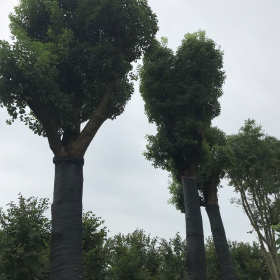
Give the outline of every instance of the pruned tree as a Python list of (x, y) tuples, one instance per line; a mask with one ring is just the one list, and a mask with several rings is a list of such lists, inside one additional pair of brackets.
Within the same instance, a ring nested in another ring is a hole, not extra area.
[[(10, 123), (18, 117), (37, 134), (47, 137), (50, 147), (54, 154), (55, 172), (54, 196), (52, 211), (51, 279), (73, 279), (82, 276), (82, 195), (84, 154), (101, 125), (108, 119), (114, 119), (122, 113), (133, 92), (132, 77), (132, 62), (136, 61), (149, 46), (157, 30), (157, 21), (146, 0), (26, 0), (20, 0), (18, 5), (10, 16), (13, 44), (0, 40), (0, 105), (6, 107), (11, 117)], [(86, 124), (81, 131), (81, 123)]]
[(144, 58), (140, 73), (141, 80), (140, 91), (145, 102), (145, 108), (149, 121), (156, 124), (158, 134), (147, 136), (148, 143), (145, 157), (153, 162), (154, 167), (164, 169), (172, 173), (178, 180), (182, 180), (184, 193), (187, 245), (186, 252), (188, 272), (190, 279), (206, 279), (206, 266), (201, 212), (196, 180), (197, 168), (199, 164), (203, 164), (203, 152), (202, 145), (204, 133), (211, 126), (211, 120), (220, 113), (220, 107), (218, 99), (222, 94), (222, 87), (225, 77), (223, 66), (223, 52), (216, 46), (215, 42), (207, 37), (204, 31), (199, 31), (192, 34), (186, 34), (175, 54), (166, 44), (168, 40), (164, 39), (162, 43), (154, 42), (149, 52)]
[[(197, 171), (198, 188), (200, 192), (201, 202), (201, 206), (205, 207), (209, 219), (218, 260), (219, 264), (221, 279), (225, 280), (237, 279), (233, 261), (230, 252), (220, 212), (218, 200), (218, 190), (221, 180), (225, 175), (225, 169), (229, 166), (231, 158), (231, 150), (226, 144), (226, 136), (222, 131), (215, 127), (211, 127), (206, 130), (202, 144), (202, 146), (204, 153), (204, 163), (198, 166)], [(169, 190), (171, 194), (170, 203), (183, 213), (185, 212), (183, 193), (180, 183), (173, 177), (170, 183)]]
[(244, 211), (248, 217), (254, 230), (257, 234), (261, 249), (266, 260), (273, 280), (280, 280), (280, 269), (279, 256), (277, 252), (277, 246), (275, 238), (275, 229), (271, 226), (279, 224), (280, 213), (279, 209), (280, 197), (280, 141), (274, 137), (266, 135), (259, 124), (258, 126), (255, 121), (250, 119), (245, 121), (245, 125), (241, 128), (238, 134), (228, 136), (228, 144), (231, 148), (233, 152), (232, 163), (228, 169), (229, 184), (234, 187), (236, 192), (240, 194), (240, 198), (234, 201), (242, 205)]

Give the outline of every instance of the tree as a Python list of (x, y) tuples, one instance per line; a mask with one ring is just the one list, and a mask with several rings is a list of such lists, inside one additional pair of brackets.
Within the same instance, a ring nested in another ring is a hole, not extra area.
[(43, 214), (48, 208), (48, 199), (39, 199), (32, 197), (25, 199), (20, 193), (19, 198), (18, 205), (12, 202), (8, 204), (8, 208), (6, 212), (0, 207), (0, 279), (20, 280), (24, 279), (28, 280), (32, 280), (36, 279), (40, 280), (47, 279), (49, 272), (49, 255), (51, 231), (50, 230), (51, 226), (50, 222)]
[[(231, 255), (230, 254), (229, 248), (222, 220), (218, 203), (218, 196), (217, 194), (219, 185), (221, 180), (225, 175), (225, 168), (229, 165), (231, 157), (231, 152), (226, 143), (226, 135), (216, 127), (209, 127), (211, 128), (206, 130), (202, 147), (204, 150), (204, 164), (199, 166), (197, 170), (198, 189), (200, 190), (201, 201), (201, 205), (205, 207), (210, 223), (212, 233), (217, 255), (219, 262), (219, 266), (221, 275), (221, 279), (237, 279), (237, 277)], [(185, 212), (183, 193), (180, 183), (174, 177), (173, 180), (170, 184), (169, 189), (172, 196), (169, 202), (173, 205), (184, 214)]]
[(231, 148), (233, 152), (232, 164), (229, 166), (228, 171), (229, 184), (234, 187), (236, 192), (240, 194), (240, 198), (236, 202), (242, 205), (244, 211), (248, 217), (253, 228), (257, 234), (261, 249), (265, 257), (273, 280), (280, 280), (280, 266), (275, 237), (275, 231), (272, 226), (279, 223), (280, 181), (279, 175), (280, 173), (280, 141), (274, 137), (265, 135), (260, 125), (257, 125), (255, 121), (248, 119), (237, 135), (232, 135), (228, 137), (228, 144)]
[(159, 249), (160, 257), (162, 261), (158, 275), (158, 280), (167, 280), (171, 279), (178, 280), (186, 279), (188, 275), (185, 269), (185, 256), (186, 240), (182, 240), (182, 239), (177, 232), (175, 237), (168, 240), (161, 239)]
[[(14, 13), (10, 15), (11, 29), (14, 41), (11, 45), (4, 41), (0, 41), (0, 105), (6, 107), (12, 118), (10, 123), (18, 117), (37, 134), (47, 137), (50, 147), (54, 154), (55, 172), (54, 196), (52, 210), (51, 279), (71, 279), (82, 276), (82, 195), (84, 154), (96, 133), (105, 120), (115, 118), (123, 112), (125, 105), (130, 98), (133, 91), (131, 70), (133, 61), (137, 60), (148, 47), (157, 30), (156, 16), (152, 12), (145, 0), (102, 0), (98, 1), (88, 0), (21, 0)], [(85, 126), (81, 132), (81, 124), (86, 122)]]
[(162, 43), (156, 42), (150, 47), (150, 51), (144, 58), (140, 74), (141, 80), (140, 91), (145, 102), (145, 108), (149, 121), (157, 125), (157, 134), (147, 136), (148, 141), (146, 158), (152, 161), (155, 167), (164, 169), (172, 173), (177, 180), (182, 180), (184, 193), (187, 243), (186, 253), (187, 257), (187, 265), (190, 279), (206, 279), (206, 265), (204, 247), (202, 221), (196, 181), (197, 166), (203, 164), (203, 138), (205, 131), (211, 126), (211, 120), (220, 113), (220, 107), (218, 99), (222, 94), (222, 85), (226, 76), (222, 70), (223, 62), (223, 54), (212, 39), (207, 38), (204, 30), (191, 34), (187, 34), (175, 54), (166, 45), (166, 39)]
[(143, 230), (135, 230), (132, 234), (122, 235), (124, 234), (119, 234), (107, 240), (107, 245), (110, 249), (110, 258), (109, 279), (123, 280), (127, 280), (131, 279), (136, 280), (140, 280), (144, 279), (151, 280), (157, 279), (157, 275), (160, 265), (160, 261), (159, 254), (157, 246), (158, 241), (157, 238), (151, 238), (148, 234), (147, 236)]
[(83, 255), (84, 271), (85, 279), (92, 280), (107, 280), (108, 275), (108, 271), (110, 256), (110, 252), (109, 248), (106, 244), (107, 240), (107, 231), (106, 227), (100, 228), (104, 223), (104, 222), (100, 217), (96, 217), (92, 212), (83, 213), (83, 220), (82, 218), (83, 230), (82, 245)]

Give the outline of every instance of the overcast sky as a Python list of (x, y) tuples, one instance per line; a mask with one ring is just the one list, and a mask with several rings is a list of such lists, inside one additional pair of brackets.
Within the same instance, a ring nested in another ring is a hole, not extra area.
[[(279, 50), (280, 2), (276, 0), (234, 0), (191, 0), (148, 0), (152, 10), (157, 14), (160, 28), (157, 37), (166, 36), (169, 40), (169, 46), (175, 50), (179, 46), (184, 35), (201, 29), (206, 31), (207, 36), (214, 40), (224, 52), (224, 67), (227, 77), (221, 102), (222, 113), (213, 123), (228, 134), (236, 133), (248, 118), (255, 119), (269, 135), (280, 137), (280, 112), (279, 108), (280, 78), (280, 54)], [(126, 234), (138, 228), (154, 236), (173, 238), (177, 231), (185, 239), (185, 228), (184, 215), (167, 203), (170, 196), (168, 190), (168, 173), (161, 170), (155, 170), (152, 166), (142, 155), (146, 145), (145, 134), (155, 134), (154, 126), (149, 124), (145, 115), (143, 102), (136, 83), (135, 93), (122, 115), (113, 121), (106, 121), (99, 130), (85, 156), (84, 177), (84, 196), (83, 203), (85, 211), (92, 211), (103, 219), (111, 234), (122, 233)], [(53, 155), (46, 139), (39, 137), (18, 121), (11, 126), (6, 125), (5, 121), (8, 117), (5, 109), (0, 108), (0, 147), (1, 151), (0, 172), (0, 206), (4, 207), (11, 201), (16, 202), (20, 192), (26, 197), (48, 198), (52, 201), (54, 175)], [(242, 210), (229, 202), (230, 198), (237, 195), (224, 181), (223, 187), (219, 192), (219, 202), (227, 236), (230, 240), (245, 241), (255, 240), (255, 235), (246, 233), (251, 229), (248, 220)], [(13, 11), (13, 6), (17, 5), (18, 0), (0, 0), (0, 39), (9, 39), (8, 14)], [(211, 235), (208, 219), (202, 207), (205, 238)]]

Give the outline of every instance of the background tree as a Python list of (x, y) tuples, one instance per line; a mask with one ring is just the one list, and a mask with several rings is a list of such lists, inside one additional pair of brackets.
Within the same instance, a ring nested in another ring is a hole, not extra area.
[(280, 141), (274, 137), (265, 135), (260, 125), (257, 125), (254, 120), (247, 120), (237, 135), (232, 135), (228, 137), (228, 145), (232, 148), (233, 154), (232, 163), (228, 170), (228, 177), (230, 181), (230, 185), (234, 187), (236, 192), (240, 194), (240, 199), (235, 201), (242, 205), (244, 211), (248, 217), (253, 228), (257, 234), (261, 249), (264, 255), (272, 277), (272, 279), (280, 280), (280, 273), (279, 258), (277, 251), (275, 236), (275, 229), (271, 226), (279, 223), (280, 183), (279, 185), (280, 163)]
[(148, 280), (157, 279), (157, 275), (160, 264), (159, 254), (157, 246), (158, 241), (157, 238), (152, 238), (148, 235), (145, 234), (143, 230), (136, 230), (132, 234), (122, 235), (124, 234), (119, 234), (109, 239), (107, 245), (110, 249), (110, 260), (109, 279), (114, 279), (118, 280), (125, 279), (133, 279), (137, 280), (146, 279)]
[(83, 253), (84, 273), (85, 279), (92, 280), (104, 280), (108, 279), (107, 271), (109, 266), (110, 254), (110, 250), (106, 245), (107, 235), (107, 231), (106, 227), (101, 227), (105, 223), (100, 217), (96, 217), (92, 212), (83, 213), (82, 226), (83, 224), (82, 247)]
[(206, 279), (206, 265), (204, 247), (202, 222), (197, 187), (195, 178), (198, 164), (203, 164), (202, 142), (205, 131), (210, 127), (212, 119), (221, 113), (218, 99), (222, 94), (222, 85), (226, 76), (222, 70), (223, 62), (223, 53), (211, 39), (207, 38), (204, 30), (191, 34), (185, 35), (181, 45), (175, 53), (166, 46), (167, 40), (163, 39), (162, 43), (154, 42), (149, 52), (144, 58), (140, 73), (141, 80), (140, 91), (145, 102), (145, 110), (150, 122), (155, 123), (157, 127), (157, 134), (147, 136), (148, 141), (146, 158), (152, 161), (154, 166), (171, 172), (178, 180), (182, 180), (184, 192), (187, 244), (187, 265), (190, 279)]
[[(234, 241), (229, 241), (229, 246), (230, 252), (233, 258), (235, 269), (236, 267), (236, 273), (239, 280), (249, 280), (247, 279), (256, 280), (267, 280), (271, 279), (269, 270), (266, 263), (265, 259), (259, 246), (256, 242), (252, 244)], [(208, 238), (206, 244), (206, 256), (207, 262), (208, 280), (219, 280), (223, 279), (221, 276), (221, 272), (219, 268), (219, 264), (214, 243), (213, 238)]]
[[(130, 234), (125, 235), (121, 234), (107, 238), (107, 230), (102, 220), (90, 212), (83, 213), (83, 250), (85, 274), (85, 279), (92, 280), (140, 279), (165, 280), (181, 280), (187, 277), (185, 269), (185, 250), (186, 242), (178, 234), (173, 238), (166, 240), (157, 237), (153, 238), (142, 230), (137, 230)], [(49, 271), (50, 233), (51, 222), (43, 215), (49, 205), (46, 199), (29, 198), (25, 199), (20, 194), (18, 205), (10, 203), (6, 212), (1, 209), (0, 236), (0, 279), (18, 280), (25, 279), (32, 279), (47, 280)], [(239, 280), (267, 280), (271, 278), (265, 259), (257, 243), (247, 244), (236, 242), (229, 242), (229, 246), (237, 271)], [(222, 280), (219, 268), (218, 261), (213, 239), (208, 238), (206, 244), (206, 255), (209, 280)]]
[(178, 233), (174, 238), (168, 239), (170, 240), (161, 239), (159, 249), (160, 256), (161, 262), (161, 266), (158, 275), (158, 279), (163, 280), (173, 279), (176, 280), (186, 279), (187, 275), (188, 275), (185, 269), (185, 256), (186, 240), (181, 239)]
[[(32, 197), (26, 199), (21, 195), (19, 195), (18, 205), (12, 202), (8, 204), (8, 208), (5, 213), (1, 207), (0, 214), (0, 279), (19, 280), (25, 279), (28, 280), (45, 280), (49, 279), (50, 264), (49, 260), (51, 235), (51, 222), (45, 215), (46, 210), (50, 207), (47, 199), (39, 199)], [(83, 235), (82, 239), (83, 247), (83, 256), (85, 271), (85, 279), (92, 280), (108, 280), (107, 275), (109, 263), (109, 248), (106, 244), (107, 231), (106, 227), (102, 227), (104, 221), (97, 217), (91, 212), (83, 213)]]
[(51, 229), (51, 222), (44, 216), (44, 212), (48, 209), (48, 199), (39, 199), (32, 197), (25, 199), (20, 193), (19, 198), (18, 205), (12, 202), (8, 204), (8, 208), (6, 212), (1, 208), (0, 211), (0, 279), (20, 280), (24, 279), (29, 280), (39, 279), (37, 280), (47, 279), (49, 272), (49, 260)]
[[(70, 279), (82, 276), (82, 213), (83, 157), (90, 143), (103, 122), (108, 119), (113, 119), (123, 112), (125, 105), (130, 98), (133, 91), (131, 76), (132, 62), (138, 59), (148, 47), (157, 30), (157, 20), (145, 0), (103, 0), (99, 1), (87, 0), (20, 0), (14, 14), (10, 15), (12, 36), (14, 40), (11, 45), (5, 41), (0, 41), (0, 105), (6, 107), (12, 118), (10, 123), (18, 117), (37, 134), (47, 137), (50, 147), (54, 154), (55, 174), (54, 198), (52, 206), (52, 216), (51, 277)], [(86, 122), (84, 127), (81, 131), (81, 124)]]
[(185, 268), (185, 240), (182, 240), (178, 234), (175, 237), (168, 240), (157, 238), (152, 238), (142, 230), (135, 230), (132, 234), (124, 235), (120, 234), (109, 239), (107, 244), (110, 249), (110, 258), (109, 279), (126, 279), (145, 280), (143, 279), (154, 280), (170, 280), (168, 279), (178, 280), (185, 279), (187, 275)]

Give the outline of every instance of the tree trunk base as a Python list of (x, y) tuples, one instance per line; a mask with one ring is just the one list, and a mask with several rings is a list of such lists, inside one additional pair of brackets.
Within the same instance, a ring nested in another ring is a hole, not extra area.
[(83, 182), (83, 167), (84, 161), (83, 157), (71, 157), (69, 158), (54, 158), (55, 168), (55, 178), (53, 203), (51, 208), (52, 212), (52, 230), (51, 253), (51, 265), (50, 280), (66, 280), (83, 279), (82, 239), (82, 204)]

